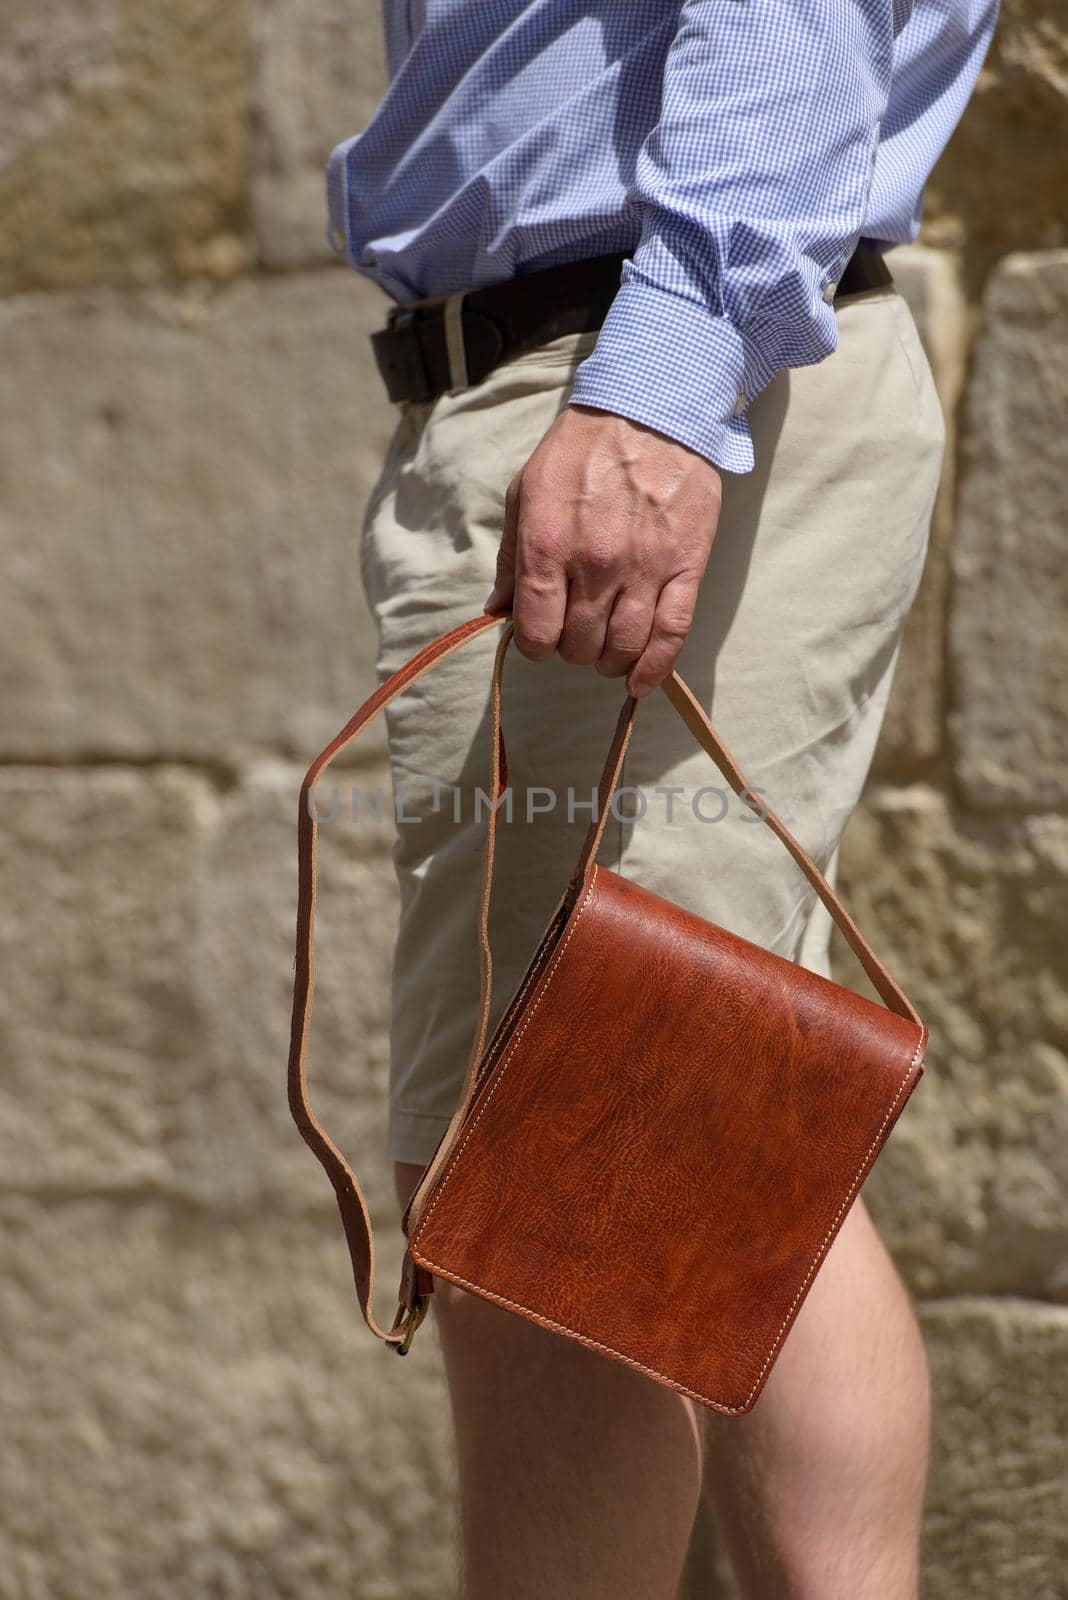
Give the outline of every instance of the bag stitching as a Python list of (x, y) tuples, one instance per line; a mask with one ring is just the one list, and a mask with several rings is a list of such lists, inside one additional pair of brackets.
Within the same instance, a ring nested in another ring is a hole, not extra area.
[(746, 1402), (752, 1399), (784, 1336), (791, 1318), (822, 1258), (841, 1219), (852, 1200), (870, 1160), (875, 1151), (906, 1085), (913, 1076), (925, 1043), (925, 1031), (921, 1026), (920, 1039), (904, 1076), (878, 1130), (855, 1175), (845, 1198), (830, 1226), (788, 1311)]
[[(788, 1310), (749, 1393), (740, 1404), (734, 1405), (705, 1396), (617, 1349), (546, 1317), (530, 1308), (447, 1271), (424, 1256), (419, 1257), (420, 1265), (507, 1308), (521, 1312), (548, 1329), (571, 1335), (590, 1348), (618, 1357), (633, 1368), (659, 1380), (683, 1395), (732, 1414), (741, 1414), (748, 1409), (782, 1341), (791, 1319), (828, 1247), (838, 1225), (854, 1196), (862, 1178), (907, 1084), (913, 1076), (925, 1044), (926, 1032), (923, 1027), (915, 1052), (878, 1129), (854, 1176), (845, 1198), (830, 1225)], [(592, 893), (597, 871), (595, 865), (588, 889), (571, 930), (554, 962), (545, 986), (497, 1075), (498, 1082), (542, 1000)], [(438, 1192), (411, 1242), (414, 1247), (428, 1222), (458, 1159), (482, 1117), (496, 1088), (496, 1082), (472, 1127), (452, 1158), (438, 1188)]]
[(688, 1387), (617, 1349), (543, 1315), (534, 1310), (440, 1267), (421, 1254), (418, 1259), (421, 1265), (447, 1279), (481, 1294), (503, 1306), (525, 1314), (537, 1323), (551, 1330), (571, 1335), (590, 1348), (618, 1357), (629, 1366), (659, 1380), (680, 1393), (724, 1412), (740, 1414), (747, 1410), (781, 1342), (791, 1317), (813, 1274), (823, 1257), (840, 1219), (851, 1202), (870, 1157), (906, 1085), (914, 1072), (922, 1046), (922, 1039), (878, 1131), (855, 1176), (851, 1187), (817, 1252), (749, 1393), (741, 1404), (733, 1405), (710, 1397)]

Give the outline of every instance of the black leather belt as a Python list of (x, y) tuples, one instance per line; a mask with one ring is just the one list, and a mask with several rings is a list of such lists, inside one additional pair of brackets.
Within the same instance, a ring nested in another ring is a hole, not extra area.
[[(629, 251), (585, 259), (515, 277), (489, 287), (398, 305), (390, 311), (387, 326), (371, 335), (375, 359), (392, 402), (424, 402), (480, 383), (499, 362), (566, 334), (596, 330), (602, 324), (619, 287), (622, 264)], [(892, 277), (881, 255), (860, 244), (849, 261), (834, 291), (833, 300), (892, 283)]]

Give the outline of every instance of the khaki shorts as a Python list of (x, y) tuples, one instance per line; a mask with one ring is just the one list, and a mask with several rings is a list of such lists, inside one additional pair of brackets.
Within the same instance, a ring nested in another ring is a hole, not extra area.
[[(713, 718), (745, 772), (820, 864), (832, 870), (839, 839), (862, 789), (883, 717), (903, 624), (921, 575), (943, 444), (943, 422), (932, 378), (909, 310), (894, 289), (880, 289), (847, 298), (837, 308), (840, 348), (823, 364), (778, 375), (749, 408), (757, 466), (750, 476), (725, 475), (719, 531), (679, 669)], [(478, 1012), (476, 911), (484, 820), (475, 791), (489, 786), (487, 694), (496, 629), (452, 657), (389, 708), (387, 733), (399, 820), (394, 854), (402, 901), (392, 992), (390, 1150), (394, 1159), (422, 1164), (430, 1158), (454, 1108)], [(595, 334), (570, 335), (507, 362), (471, 391), (404, 408), (366, 517), (361, 550), (363, 579), (380, 633), (379, 673), (386, 676), (435, 636), (481, 610), (494, 576), (506, 487), (566, 402), (573, 369), (592, 348)], [(829, 921), (783, 847), (736, 801), (661, 694), (642, 702), (623, 773), (624, 791), (605, 834), (599, 858), (665, 897), (817, 971), (827, 971)], [(491, 925), (495, 959), (494, 1014), (506, 1003), (571, 872), (590, 815), (589, 802), (624, 694), (623, 683), (559, 661), (530, 663), (510, 651), (503, 698), (513, 820), (501, 826)]]

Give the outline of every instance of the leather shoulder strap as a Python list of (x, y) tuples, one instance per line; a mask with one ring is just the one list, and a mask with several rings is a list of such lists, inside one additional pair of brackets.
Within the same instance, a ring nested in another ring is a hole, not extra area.
[[(496, 652), (490, 694), (492, 759), (490, 799), (478, 919), (481, 984), (480, 1012), (462, 1089), (450, 1127), (418, 1190), (422, 1194), (463, 1119), (486, 1040), (492, 976), (488, 923), (498, 805), (507, 783), (507, 763), (501, 724), (501, 677), (512, 630), (508, 614), (483, 614), (433, 641), (382, 684), (310, 766), (301, 786), (298, 819), (298, 899), (293, 1013), (288, 1071), (289, 1109), (306, 1142), (324, 1167), (334, 1187), (349, 1248), (358, 1300), (367, 1325), (376, 1336), (404, 1351), (426, 1309), (426, 1292), (421, 1292), (410, 1257), (406, 1256), (398, 1316), (390, 1331), (377, 1326), (371, 1308), (374, 1268), (374, 1240), (368, 1209), (353, 1170), (313, 1115), (307, 1095), (307, 1042), (313, 995), (317, 828), (312, 792), (316, 782), (337, 755), (346, 749), (389, 702), (446, 657), (489, 628), (507, 625)], [(673, 672), (661, 687), (672, 705), (735, 792), (783, 843), (831, 915), (887, 1008), (922, 1027), (917, 1013), (864, 938), (823, 874), (779, 818), (758, 800), (696, 698), (678, 674)], [(599, 784), (597, 813), (589, 827), (570, 885), (582, 879), (596, 854), (631, 733), (638, 702), (627, 696), (621, 709)]]
[(314, 988), (314, 938), (316, 899), (317, 826), (312, 793), (315, 784), (333, 760), (355, 740), (390, 701), (453, 652), (489, 628), (510, 622), (507, 614), (477, 616), (434, 641), (405, 664), (375, 691), (310, 766), (301, 785), (298, 818), (298, 896), (293, 1011), (288, 1068), (288, 1095), (290, 1110), (301, 1134), (326, 1171), (334, 1188), (351, 1257), (357, 1297), (366, 1323), (376, 1337), (403, 1349), (426, 1308), (411, 1282), (393, 1328), (386, 1331), (375, 1322), (371, 1306), (374, 1272), (374, 1237), (367, 1206), (353, 1170), (317, 1120), (309, 1104), (307, 1088), (307, 1046)]
[(689, 687), (675, 671), (660, 686), (687, 727), (709, 755), (734, 792), (778, 837), (795, 861), (838, 927), (882, 1001), (889, 1010), (922, 1027), (921, 1020), (912, 1005), (861, 933), (840, 899), (816, 864), (773, 811), (757, 799), (734, 759)]

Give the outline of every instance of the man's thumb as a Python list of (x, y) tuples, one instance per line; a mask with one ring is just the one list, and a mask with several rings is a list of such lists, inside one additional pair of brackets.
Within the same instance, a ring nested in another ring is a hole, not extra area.
[(499, 564), (497, 577), (484, 605), (484, 611), (489, 612), (504, 610), (511, 606), (514, 595), (514, 576), (503, 577), (499, 569)]
[(514, 489), (510, 487), (506, 500), (506, 508), (502, 538), (497, 557), (494, 584), (484, 606), (486, 612), (506, 609), (511, 605), (514, 597), (517, 535), (517, 497)]

